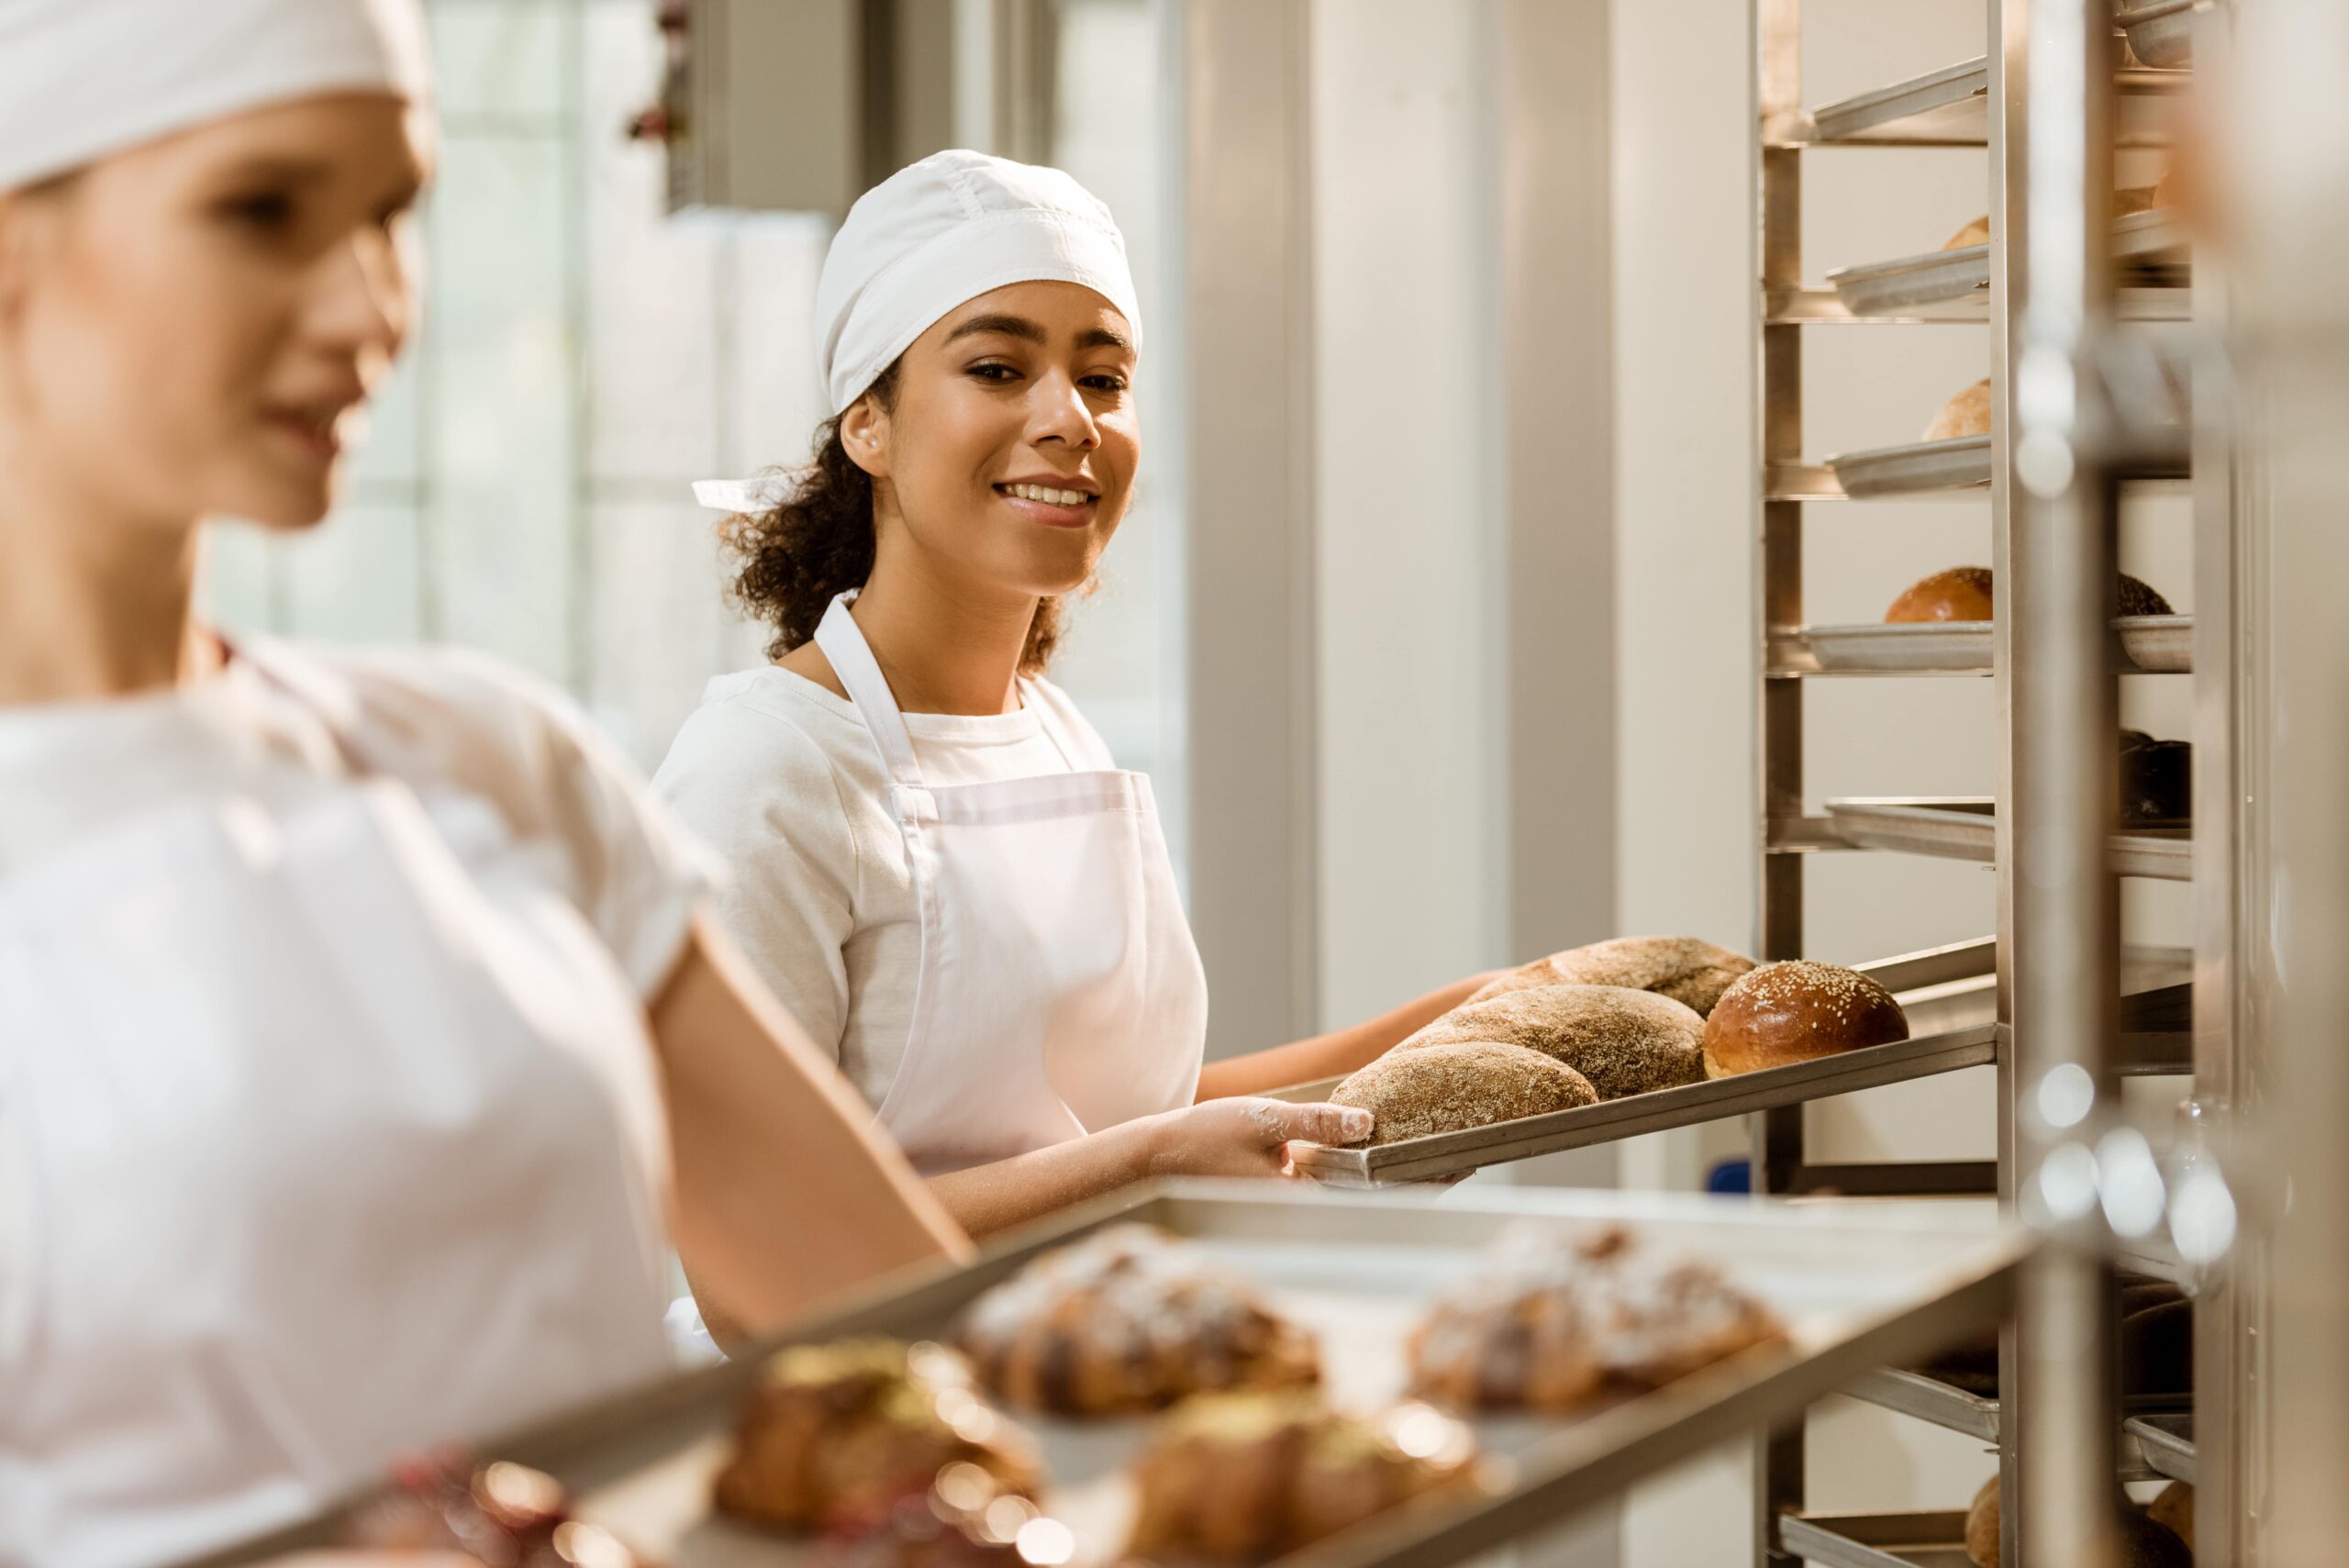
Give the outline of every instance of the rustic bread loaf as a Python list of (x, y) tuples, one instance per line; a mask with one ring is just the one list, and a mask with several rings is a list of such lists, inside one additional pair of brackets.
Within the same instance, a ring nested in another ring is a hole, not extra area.
[(1345, 1079), (1330, 1096), (1332, 1103), (1371, 1110), (1375, 1120), (1375, 1146), (1596, 1104), (1598, 1093), (1581, 1074), (1540, 1052), (1509, 1044), (1474, 1041), (1390, 1051)]
[(1492, 981), (1468, 999), (1473, 1004), (1509, 991), (1557, 984), (1619, 986), (1653, 992), (1681, 1003), (1705, 1017), (1729, 984), (1754, 966), (1752, 959), (1692, 937), (1636, 937), (1615, 939), (1562, 951), (1527, 964)]
[[(1934, 573), (1906, 589), (1894, 602), (1884, 617), (1887, 623), (1991, 620), (1993, 614), (1993, 574), (1988, 568), (1966, 566)], [(2164, 596), (2141, 580), (2122, 573), (2117, 587), (2118, 614), (2124, 617), (2167, 616), (2174, 612)]]
[(1992, 428), (1991, 383), (1986, 378), (1949, 398), (1920, 439), (1929, 442), (1987, 435)]
[(1550, 985), (1510, 991), (1455, 1008), (1399, 1043), (1391, 1056), (1432, 1045), (1490, 1042), (1512, 1044), (1541, 1051), (1576, 1072), (1605, 1099), (1699, 1081), (1703, 1076), (1701, 1049), (1704, 1022), (1690, 1007), (1658, 994), (1610, 985)]

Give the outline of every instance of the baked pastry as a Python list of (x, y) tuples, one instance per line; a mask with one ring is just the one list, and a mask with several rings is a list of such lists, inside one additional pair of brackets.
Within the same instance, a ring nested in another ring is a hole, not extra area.
[(881, 1517), (863, 1524), (840, 1526), (828, 1535), (819, 1561), (828, 1568), (1036, 1568), (1040, 1564), (1065, 1562), (1075, 1550), (1075, 1538), (1066, 1526), (1045, 1516), (1033, 1501), (1019, 1493), (1006, 1491), (998, 1479), (977, 1466), (958, 1462), (942, 1470), (928, 1491), (900, 1499)]
[(1512, 991), (1457, 1007), (1398, 1043), (1393, 1055), (1433, 1045), (1486, 1042), (1515, 1044), (1542, 1052), (1577, 1072), (1604, 1100), (1701, 1080), (1703, 1020), (1688, 1006), (1655, 993), (1609, 985), (1548, 985)]
[(1853, 970), (1803, 960), (1767, 964), (1740, 980), (1723, 997), (1707, 1024), (1703, 1046), (1705, 1073), (1715, 1079), (1909, 1039), (1907, 1021), (1898, 1003), (1879, 983)]
[(1248, 1283), (1227, 1272), (1204, 1250), (1148, 1225), (1112, 1226), (1043, 1255), (973, 1302), (963, 1321), (959, 1338), (985, 1386), (1017, 1407), (1078, 1415), (1103, 1415), (1159, 1408), (1194, 1393), (1243, 1389), (1274, 1390), (1308, 1386), (1319, 1381), (1318, 1350), (1308, 1333), (1277, 1315)]
[[(1990, 569), (1970, 566), (1950, 569), (1923, 578), (1898, 595), (1886, 614), (1886, 623), (1989, 620), (1993, 612), (1993, 576)], [(2175, 612), (2159, 593), (2137, 578), (2122, 573), (2117, 584), (2118, 614), (2123, 617), (2167, 616)]]
[(2175, 1534), (2191, 1553), (2194, 1547), (2194, 1487), (2183, 1482), (2172, 1482), (2146, 1506), (2147, 1518)]
[(2140, 730), (2123, 729), (2120, 742), (2121, 817), (2124, 825), (2185, 819), (2191, 816), (2191, 745), (2184, 741), (2156, 740)]
[(1571, 1409), (1614, 1386), (1653, 1388), (1755, 1346), (1783, 1341), (1785, 1328), (1766, 1306), (1738, 1289), (1706, 1261), (1642, 1247), (1624, 1229), (1609, 1228), (1575, 1237), (1542, 1230), (1505, 1235), (1492, 1263), (1438, 1300), (1408, 1345), (1415, 1394), (1457, 1408)]
[(772, 1358), (737, 1419), (735, 1451), (715, 1482), (718, 1508), (738, 1518), (781, 1529), (820, 1530), (870, 1523), (904, 1497), (924, 1496), (950, 1465), (969, 1464), (987, 1473), (1004, 1492), (1032, 1496), (1042, 1479), (1032, 1440), (974, 1394), (963, 1362), (940, 1346), (862, 1338), (785, 1350)]
[(1130, 1549), (1136, 1557), (1242, 1563), (1264, 1562), (1314, 1543), (1412, 1499), (1473, 1481), (1475, 1447), (1464, 1426), (1424, 1406), (1405, 1404), (1371, 1419), (1332, 1412), (1315, 1395), (1212, 1394), (1187, 1400), (1165, 1417), (1136, 1469), (1140, 1509)]
[(1920, 439), (1930, 442), (1987, 435), (1992, 426), (1991, 385), (1987, 377), (1951, 397), (1932, 421)]
[(1972, 220), (1954, 234), (1941, 248), (1944, 251), (1953, 250), (1987, 244), (1990, 238), (1990, 220), (1987, 214)]
[(452, 1554), (500, 1568), (635, 1568), (644, 1561), (604, 1528), (573, 1518), (565, 1489), (550, 1475), (505, 1461), (477, 1467), (462, 1451), (447, 1450), (399, 1465), (390, 1491), (354, 1512), (342, 1544), (368, 1555)]
[[(2177, 1536), (2122, 1499), (2118, 1512), (2121, 1528), (2121, 1568), (2192, 1568), (2192, 1554)], [(1998, 1568), (2000, 1523), (1998, 1478), (1994, 1476), (1980, 1489), (1968, 1511), (1965, 1534), (1965, 1554), (1976, 1568)]]
[(1557, 984), (1618, 986), (1657, 993), (1687, 1006), (1702, 1017), (1709, 1014), (1720, 995), (1737, 977), (1755, 967), (1752, 959), (1692, 937), (1637, 937), (1616, 939), (1565, 951), (1528, 963), (1489, 983), (1468, 998), (1471, 1004), (1514, 990)]
[(1391, 1143), (1595, 1104), (1599, 1095), (1584, 1076), (1550, 1057), (1523, 1047), (1485, 1040), (1391, 1051), (1344, 1079), (1330, 1095), (1330, 1102), (1371, 1110), (1375, 1119), (1373, 1145)]
[(1992, 573), (1988, 568), (1965, 566), (1933, 573), (1909, 587), (1894, 601), (1884, 617), (1887, 624), (1990, 620), (1993, 615)]

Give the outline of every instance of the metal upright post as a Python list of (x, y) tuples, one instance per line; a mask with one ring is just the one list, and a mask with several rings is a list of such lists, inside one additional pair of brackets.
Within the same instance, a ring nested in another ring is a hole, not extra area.
[[(1799, 463), (1802, 456), (1801, 328), (1765, 320), (1765, 300), (1801, 286), (1800, 152), (1789, 144), (1800, 126), (1800, 0), (1754, 0), (1756, 287), (1750, 303), (1757, 326), (1757, 476), (1756, 644), (1759, 851), (1757, 956), (1765, 961), (1802, 957), (1804, 860), (1792, 847), (1774, 847), (1774, 826), (1803, 816), (1803, 693), (1800, 680), (1768, 679), (1770, 631), (1802, 624), (1802, 502), (1769, 499), (1772, 465)], [(1793, 1562), (1777, 1549), (1777, 1517), (1803, 1507), (1805, 1454), (1800, 1419), (1757, 1440), (1754, 1484), (1756, 1563)], [(1802, 1107), (1796, 1106), (1753, 1118), (1752, 1188), (1759, 1194), (1789, 1191), (1804, 1161)]]
[(2019, 40), (2025, 48), (2022, 256), (2028, 273), (2009, 365), (2012, 575), (1998, 586), (2008, 628), (2012, 735), (2009, 851), (2015, 936), (2011, 964), (2021, 1205), (2050, 1237), (2026, 1270), (2009, 1365), (2019, 1397), (2001, 1421), (2016, 1426), (2021, 1459), (2005, 1510), (2019, 1527), (2003, 1545), (2032, 1563), (2117, 1562), (2117, 1395), (2111, 1325), (2113, 1285), (2099, 1195), (2098, 1133), (2117, 1103), (2118, 895), (2107, 848), (2117, 819), (2117, 684), (2109, 628), (2116, 609), (2117, 503), (2096, 352), (2110, 320), (2110, 12), (2103, 0), (2014, 0), (2003, 39), (2010, 66)]

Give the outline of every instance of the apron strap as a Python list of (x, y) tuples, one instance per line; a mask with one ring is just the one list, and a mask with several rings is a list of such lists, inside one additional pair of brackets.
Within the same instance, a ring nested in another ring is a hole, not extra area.
[(864, 723), (892, 782), (905, 788), (920, 789), (926, 786), (901, 710), (849, 608), (851, 593), (836, 596), (818, 627), (814, 640), (826, 657)]

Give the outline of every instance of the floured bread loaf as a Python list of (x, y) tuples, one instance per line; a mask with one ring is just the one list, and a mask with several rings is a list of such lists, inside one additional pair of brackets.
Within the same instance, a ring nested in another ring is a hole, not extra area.
[[(1884, 617), (1887, 623), (1991, 620), (1994, 606), (1993, 574), (1987, 567), (1965, 566), (1933, 573), (1909, 587), (1894, 602)], [(2166, 616), (2175, 612), (2163, 595), (2141, 580), (2121, 573), (2117, 588), (2117, 611), (2122, 617)]]
[(1478, 1041), (1392, 1051), (1345, 1079), (1330, 1096), (1332, 1103), (1371, 1110), (1376, 1121), (1373, 1144), (1386, 1144), (1594, 1104), (1600, 1096), (1581, 1074), (1540, 1052), (1510, 1044)]
[(1880, 984), (1856, 971), (1807, 961), (1792, 961), (1765, 965), (1740, 980), (1724, 996), (1707, 1023), (1703, 1047), (1704, 1073), (1715, 1078), (1798, 1062), (1909, 1038), (1908, 1025), (1898, 1003)]
[(1396, 1054), (1432, 1045), (1496, 1041), (1539, 1051), (1579, 1073), (1604, 1100), (1701, 1080), (1704, 1020), (1686, 1005), (1650, 992), (1609, 985), (1549, 985), (1512, 991), (1457, 1007), (1398, 1044)]
[(1753, 960), (1698, 939), (1685, 937), (1637, 937), (1615, 939), (1562, 951), (1522, 966), (1489, 983), (1468, 999), (1471, 1005), (1511, 991), (1559, 984), (1616, 986), (1652, 992), (1676, 1000), (1704, 1017), (1733, 981), (1754, 967)]
[(1989, 379), (1986, 378), (1948, 399), (1920, 439), (1928, 442), (1987, 435), (1990, 432), (1992, 424), (1991, 388)]

